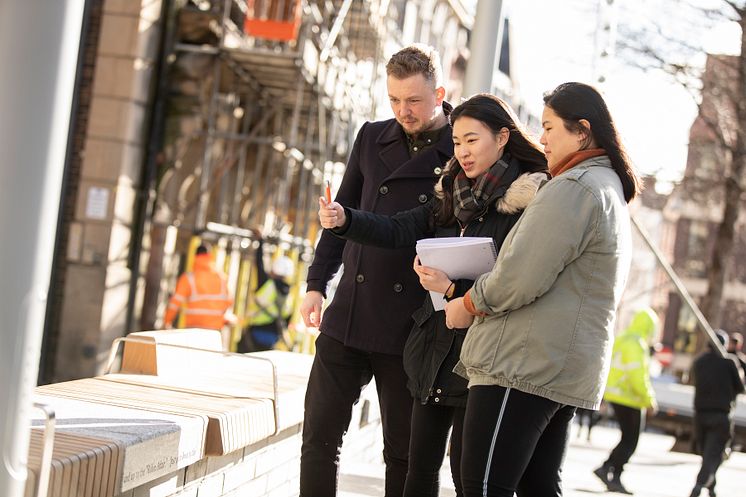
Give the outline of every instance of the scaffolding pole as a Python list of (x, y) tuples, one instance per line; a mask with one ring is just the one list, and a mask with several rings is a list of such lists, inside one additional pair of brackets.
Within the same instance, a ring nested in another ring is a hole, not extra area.
[[(233, 197), (229, 222), (230, 225), (238, 226), (239, 222), (240, 208), (241, 208), (247, 163), (247, 144), (239, 141), (239, 158), (235, 177)], [(248, 94), (244, 96), (244, 101), (242, 107), (243, 113), (240, 134), (243, 138), (248, 134), (252, 118), (255, 112), (254, 108), (248, 105), (250, 99)]]
[(197, 208), (195, 223), (195, 227), (197, 231), (204, 229), (207, 221), (207, 215), (210, 198), (210, 190), (209, 188), (212, 171), (213, 151), (216, 139), (215, 134), (217, 123), (217, 115), (219, 111), (219, 90), (221, 75), (221, 59), (218, 55), (214, 60), (211, 94), (208, 105), (207, 128), (207, 133), (200, 172), (200, 177)]
[(33, 389), (36, 383), (46, 304), (48, 294), (63, 173), (66, 156), (85, 0), (63, 0), (42, 3), (23, 0), (4, 0), (0, 6), (0, 66), (7, 69), (0, 81), (0, 148), (3, 152), (3, 163), (0, 169), (0, 185), (4, 186), (0, 200), (0, 229), (4, 235), (0, 255), (3, 265), (0, 281), (0, 314), (4, 317), (0, 333), (0, 450), (0, 494), (4, 497), (21, 497), (25, 489)]

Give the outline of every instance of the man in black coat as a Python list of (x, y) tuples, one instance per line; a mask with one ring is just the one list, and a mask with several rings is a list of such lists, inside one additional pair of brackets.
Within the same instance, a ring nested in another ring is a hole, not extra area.
[[(698, 497), (703, 489), (707, 488), (711, 497), (715, 496), (715, 475), (724, 458), (726, 448), (732, 438), (733, 428), (732, 412), (734, 408), (737, 395), (744, 392), (743, 378), (735, 359), (729, 355), (724, 357), (711, 344), (709, 350), (696, 358), (693, 364), (691, 374), (694, 379), (695, 391), (694, 406), (695, 410), (694, 421), (694, 435), (697, 451), (702, 457), (702, 465), (690, 497)], [(727, 349), (728, 334), (721, 330), (717, 330), (716, 334), (723, 347)]]
[[(385, 497), (401, 497), (406, 476), (412, 400), (406, 386), (407, 380), (402, 363), (403, 347), (412, 326), (411, 313), (421, 305), (425, 294), (412, 267), (414, 249), (383, 249), (347, 242), (324, 230), (316, 248), (314, 260), (308, 271), (307, 292), (300, 311), (306, 325), (319, 327), (315, 356), (306, 394), (300, 478), (300, 497), (332, 497), (336, 495), (339, 457), (343, 436), (349, 426), (352, 406), (358, 399), (362, 388), (374, 377), (380, 402), (386, 470)], [(415, 45), (403, 49), (392, 56), (386, 66), (388, 94), (395, 119), (366, 123), (358, 133), (343, 179), (335, 200), (344, 206), (389, 215), (426, 203), (432, 195), (433, 185), (453, 151), (451, 131), (446, 118), (451, 107), (443, 101), (445, 93), (438, 54), (430, 47)], [(341, 265), (344, 271), (332, 301), (321, 320), (321, 310), (328, 283)]]

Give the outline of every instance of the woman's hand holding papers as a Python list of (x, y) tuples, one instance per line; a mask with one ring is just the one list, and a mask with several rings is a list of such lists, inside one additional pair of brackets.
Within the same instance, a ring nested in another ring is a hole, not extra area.
[(423, 266), (420, 261), (419, 256), (416, 256), (414, 260), (413, 267), (419, 278), (422, 287), (429, 291), (433, 291), (441, 293), (445, 293), (452, 283), (445, 272), (439, 270), (431, 267)]
[(319, 214), (320, 224), (327, 229), (331, 229), (344, 226), (346, 219), (344, 209), (338, 202), (329, 202), (323, 196), (319, 198)]

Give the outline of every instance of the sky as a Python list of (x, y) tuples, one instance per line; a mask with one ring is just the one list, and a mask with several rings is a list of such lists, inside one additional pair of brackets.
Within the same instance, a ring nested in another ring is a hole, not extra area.
[[(503, 0), (504, 13), (511, 21), (511, 46), (514, 80), (518, 82), (523, 101), (539, 115), (542, 109), (542, 94), (565, 81), (580, 81), (596, 85), (602, 90), (629, 154), (640, 171), (658, 176), (662, 181), (676, 181), (682, 176), (686, 161), (689, 129), (697, 113), (696, 102), (688, 92), (661, 72), (645, 72), (633, 66), (618, 53), (608, 67), (606, 82), (599, 86), (594, 80), (594, 45), (599, 0)], [(635, 26), (654, 25), (660, 19), (667, 19), (667, 25), (673, 25), (676, 13), (661, 11), (662, 3), (640, 0), (617, 1), (617, 21)], [(710, 51), (736, 54), (741, 32), (733, 23), (698, 32), (687, 32), (687, 41), (702, 44)], [(715, 0), (698, 0), (712, 4)]]

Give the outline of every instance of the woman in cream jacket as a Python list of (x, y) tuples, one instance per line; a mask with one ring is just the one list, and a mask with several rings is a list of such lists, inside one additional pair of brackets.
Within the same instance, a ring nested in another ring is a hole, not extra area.
[(470, 390), (465, 419), (461, 476), (465, 496), (561, 496), (561, 467), (566, 448), (572, 418), (577, 407), (598, 409), (608, 373), (616, 308), (624, 287), (631, 258), (631, 233), (627, 204), (640, 191), (640, 182), (622, 146), (605, 102), (595, 88), (579, 83), (565, 83), (545, 96), (542, 142), (553, 178), (542, 188), (507, 237), (492, 272), (481, 276), (463, 298), (455, 299), (446, 305), (446, 325), (458, 328), (470, 325), (456, 371), (468, 377)]

